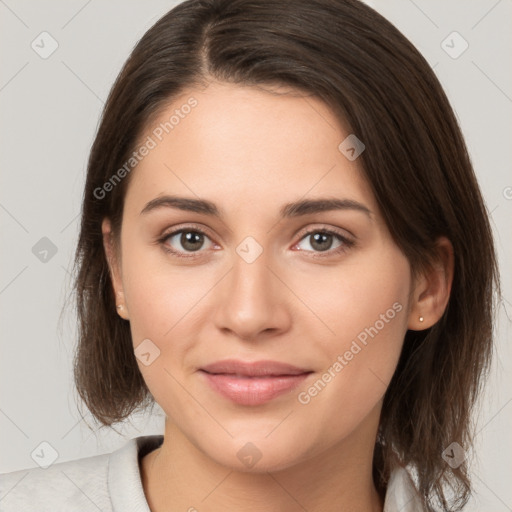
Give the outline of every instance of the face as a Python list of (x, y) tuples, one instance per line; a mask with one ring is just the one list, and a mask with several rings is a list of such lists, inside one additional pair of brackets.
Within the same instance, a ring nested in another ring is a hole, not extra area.
[[(322, 101), (296, 94), (274, 94), (264, 89), (214, 83), (203, 89), (190, 89), (170, 105), (140, 139), (150, 148), (132, 172), (123, 214), (120, 263), (114, 269), (114, 285), (130, 325), (139, 368), (154, 398), (169, 418), (196, 448), (224, 465), (256, 471), (279, 470), (348, 443), (371, 420), (376, 426), (381, 400), (395, 370), (409, 319), (411, 284), (410, 265), (389, 234), (357, 158), (350, 161), (337, 147), (349, 134)], [(262, 458), (251, 470), (244, 460), (244, 453)], [(236, 360), (231, 366), (214, 363)]]

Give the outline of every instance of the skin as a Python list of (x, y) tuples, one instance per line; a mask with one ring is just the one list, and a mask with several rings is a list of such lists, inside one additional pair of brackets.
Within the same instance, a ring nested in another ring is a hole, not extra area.
[[(149, 366), (137, 362), (150, 391), (166, 415), (164, 445), (142, 458), (141, 475), (145, 493), (152, 512), (249, 510), (254, 511), (382, 511), (383, 505), (372, 480), (372, 458), (383, 397), (395, 370), (406, 330), (430, 328), (441, 316), (448, 302), (453, 272), (453, 252), (449, 240), (439, 239), (439, 265), (412, 281), (410, 263), (392, 239), (357, 159), (349, 162), (337, 147), (350, 134), (322, 101), (280, 88), (268, 89), (212, 82), (205, 88), (188, 89), (162, 112), (155, 125), (165, 121), (192, 96), (199, 103), (136, 167), (126, 194), (119, 253), (112, 243), (109, 219), (103, 221), (104, 243), (121, 316), (130, 322), (134, 348), (147, 338), (159, 348), (160, 354)], [(208, 387), (197, 368), (224, 358), (281, 361), (314, 371), (298, 388), (261, 406), (236, 405)], [(298, 394), (312, 386), (366, 327), (371, 326), (397, 302), (403, 307), (308, 404), (299, 403)], [(326, 211), (281, 220), (279, 210), (286, 202), (323, 197), (354, 200), (368, 207), (370, 215), (353, 209)], [(140, 214), (147, 202), (166, 194), (211, 200), (224, 214), (223, 220), (204, 214), (164, 207)], [(159, 238), (180, 228), (201, 229), (207, 234), (198, 251), (186, 250), (176, 235), (159, 244)], [(332, 229), (356, 243), (349, 247), (333, 236), (329, 251), (321, 251), (307, 232)], [(264, 251), (254, 262), (248, 264), (235, 250), (248, 235), (254, 238)], [(262, 458), (249, 469), (236, 455), (248, 441), (256, 446)], [(165, 245), (192, 257), (180, 258), (164, 251)], [(140, 140), (152, 134), (153, 124)]]

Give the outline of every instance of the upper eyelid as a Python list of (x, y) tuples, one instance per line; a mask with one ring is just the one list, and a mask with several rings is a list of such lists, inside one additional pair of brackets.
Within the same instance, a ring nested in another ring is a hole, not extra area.
[[(355, 239), (356, 237), (349, 231), (345, 229), (332, 227), (328, 226), (322, 226), (324, 227), (310, 228), (304, 228), (304, 230), (300, 230), (296, 236), (301, 236), (300, 240), (305, 236), (309, 235), (316, 232), (322, 232), (322, 231), (339, 236), (343, 238), (349, 239)], [(348, 233), (348, 236), (342, 233), (341, 231)]]
[(190, 224), (184, 226), (175, 228), (175, 227), (171, 228), (168, 232), (165, 229), (160, 238), (166, 238), (177, 234), (184, 231), (196, 231), (205, 234), (211, 238), (210, 233), (212, 232), (207, 228), (200, 225)]

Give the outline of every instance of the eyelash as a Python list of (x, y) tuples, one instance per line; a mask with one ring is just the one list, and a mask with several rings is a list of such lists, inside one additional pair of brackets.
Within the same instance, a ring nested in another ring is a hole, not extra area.
[[(320, 233), (320, 234), (331, 235), (337, 238), (342, 243), (339, 247), (325, 251), (306, 251), (302, 250), (302, 252), (314, 252), (310, 257), (317, 258), (331, 257), (345, 252), (355, 245), (355, 241), (351, 240), (337, 232), (331, 229), (324, 228), (320, 228), (304, 232), (296, 245), (309, 236)], [(170, 238), (178, 234), (186, 232), (190, 232), (199, 234), (209, 238), (208, 234), (201, 229), (193, 226), (188, 226), (165, 234), (160, 238), (157, 241), (167, 253), (180, 258), (195, 258), (197, 253), (191, 252), (186, 255), (178, 251), (171, 249), (165, 242)], [(201, 251), (197, 251), (199, 254)]]

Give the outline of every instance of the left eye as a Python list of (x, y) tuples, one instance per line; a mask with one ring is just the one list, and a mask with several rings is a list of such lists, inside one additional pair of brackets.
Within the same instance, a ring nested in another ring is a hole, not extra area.
[[(338, 234), (330, 231), (313, 231), (306, 234), (297, 245), (299, 248), (303, 241), (308, 241), (306, 247), (302, 247), (303, 250), (318, 252), (323, 252), (341, 247), (343, 244), (350, 245), (349, 241), (345, 238)], [(337, 241), (338, 245), (333, 248), (333, 244)]]

